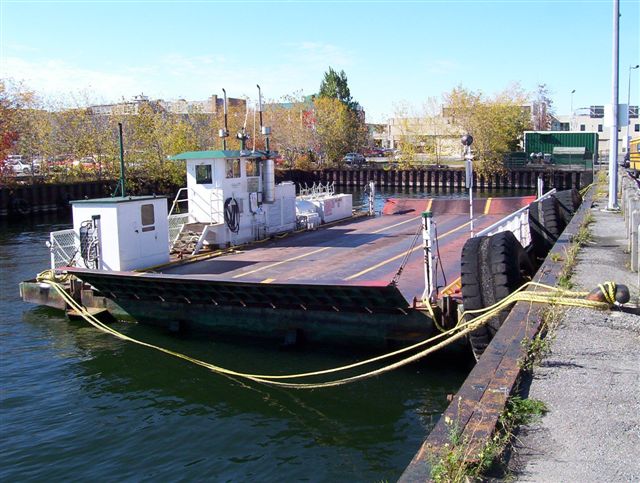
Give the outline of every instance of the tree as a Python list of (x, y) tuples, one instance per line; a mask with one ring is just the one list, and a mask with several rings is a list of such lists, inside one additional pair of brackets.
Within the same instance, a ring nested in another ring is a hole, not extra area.
[(309, 167), (311, 154), (313, 150), (313, 140), (314, 106), (313, 101), (308, 97), (304, 97), (301, 92), (283, 97), (278, 103), (269, 103), (267, 109), (267, 118), (272, 128), (271, 142), (273, 149), (278, 151), (285, 159), (289, 163), (289, 167)]
[(324, 77), (321, 83), (318, 97), (334, 98), (337, 99), (347, 106), (349, 110), (354, 111), (359, 109), (359, 104), (352, 99), (348, 84), (347, 78), (343, 69), (339, 74), (329, 66), (329, 71), (324, 74)]
[(352, 116), (345, 104), (335, 98), (325, 97), (317, 97), (314, 102), (314, 143), (316, 150), (322, 158), (333, 164), (338, 163), (342, 156), (350, 150), (353, 145), (352, 129), (351, 125), (352, 121)]
[(474, 92), (466, 89), (461, 86), (455, 88), (449, 93), (445, 95), (445, 112), (452, 122), (474, 137), (473, 150), (476, 161), (474, 167), (480, 174), (491, 174), (503, 170), (503, 158), (507, 153), (517, 150), (521, 141), (524, 131), (531, 128), (530, 118), (527, 111), (523, 107), (526, 102), (526, 97), (518, 85), (514, 85), (497, 94), (492, 98), (488, 98), (481, 92)]
[[(325, 73), (318, 96), (315, 102), (316, 112), (319, 106), (323, 112), (317, 113), (315, 118), (324, 122), (328, 119), (333, 119), (339, 123), (344, 131), (340, 133), (337, 139), (325, 139), (322, 137), (336, 130), (332, 127), (327, 125), (319, 126), (316, 130), (316, 137), (324, 149), (323, 154), (327, 156), (328, 160), (335, 162), (348, 151), (357, 151), (368, 144), (369, 132), (365, 125), (364, 112), (359, 105), (351, 96), (345, 71), (338, 73), (329, 66), (329, 71)], [(336, 112), (330, 113), (326, 111), (330, 108), (335, 108)], [(341, 147), (341, 152), (333, 151), (337, 146)], [(345, 109), (340, 109), (341, 104)], [(328, 102), (333, 100), (338, 102)]]

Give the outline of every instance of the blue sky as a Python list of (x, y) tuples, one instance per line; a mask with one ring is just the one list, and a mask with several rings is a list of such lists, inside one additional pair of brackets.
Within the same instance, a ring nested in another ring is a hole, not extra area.
[[(612, 1), (334, 1), (234, 1), (144, 1), (22, 1), (0, 0), (0, 76), (22, 80), (34, 90), (53, 96), (72, 93), (96, 102), (110, 102), (142, 93), (154, 98), (201, 100), (226, 88), (229, 96), (256, 98), (255, 84), (259, 83), (266, 98), (275, 99), (301, 90), (306, 95), (316, 92), (328, 66), (345, 70), (353, 97), (366, 109), (368, 121), (382, 122), (395, 113), (399, 104), (408, 103), (419, 113), (427, 97), (436, 97), (458, 85), (492, 94), (517, 81), (525, 90), (533, 90), (539, 82), (548, 84), (558, 114), (568, 114), (574, 88), (573, 108), (611, 102)], [(640, 62), (639, 1), (621, 1), (620, 103), (626, 102), (629, 66)], [(632, 104), (638, 104), (640, 69), (632, 72)]]

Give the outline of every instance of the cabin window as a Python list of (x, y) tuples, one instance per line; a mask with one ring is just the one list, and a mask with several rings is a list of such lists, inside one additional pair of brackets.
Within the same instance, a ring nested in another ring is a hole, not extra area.
[(240, 159), (226, 159), (226, 179), (233, 178), (240, 178)]
[(155, 221), (154, 206), (153, 204), (146, 204), (141, 206), (141, 218), (142, 232), (152, 231), (155, 229), (154, 225)]
[(211, 165), (206, 165), (200, 165), (196, 166), (196, 184), (212, 184), (212, 172)]
[(259, 168), (257, 160), (246, 160), (245, 162), (245, 166), (246, 176), (249, 177), (255, 177), (259, 176)]

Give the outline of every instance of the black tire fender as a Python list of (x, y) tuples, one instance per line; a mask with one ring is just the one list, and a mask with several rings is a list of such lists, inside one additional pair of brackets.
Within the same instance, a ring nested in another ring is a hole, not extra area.
[(555, 193), (553, 196), (558, 202), (558, 207), (559, 213), (565, 225), (567, 225), (579, 207), (582, 202), (582, 198), (578, 190), (574, 188), (574, 189), (560, 191)]
[[(512, 293), (534, 274), (533, 265), (526, 252), (512, 232), (508, 231), (489, 236), (477, 237), (467, 240), (462, 250), (461, 271), (462, 298), (465, 311), (485, 308), (495, 304)], [(500, 311), (480, 327), (469, 334), (469, 340), (474, 355), (478, 360), (500, 327), (510, 311), (510, 307)], [(470, 316), (468, 320), (474, 317)]]
[(558, 200), (552, 196), (541, 201), (532, 202), (529, 206), (529, 223), (532, 243), (534, 253), (539, 257), (544, 258), (555, 243), (564, 229), (566, 225), (560, 213)]

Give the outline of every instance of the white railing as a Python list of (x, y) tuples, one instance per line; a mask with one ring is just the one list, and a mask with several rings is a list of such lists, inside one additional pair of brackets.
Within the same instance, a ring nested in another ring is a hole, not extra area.
[(314, 184), (310, 187), (305, 186), (304, 188), (300, 188), (298, 197), (299, 199), (312, 200), (331, 196), (335, 194), (335, 182), (330, 183), (329, 182), (325, 185), (321, 184), (323, 183)]
[[(169, 211), (169, 218), (173, 215), (188, 213), (189, 212), (188, 205), (189, 198), (181, 198), (180, 197), (183, 193), (187, 192), (188, 188), (184, 187), (179, 189), (174, 199), (170, 210)], [(187, 203), (186, 209), (184, 206), (183, 203)]]
[(61, 267), (79, 265), (76, 261), (79, 257), (79, 238), (76, 232), (72, 229), (69, 229), (52, 232), (50, 232), (50, 239), (47, 244), (50, 250), (51, 269), (55, 270)]
[[(510, 214), (474, 235), (475, 236), (488, 236), (506, 231), (511, 231), (524, 248), (531, 243), (531, 239), (529, 223), (529, 206), (526, 206)], [(553, 189), (536, 199), (538, 202), (550, 197), (557, 192)]]
[(168, 216), (169, 233), (169, 248), (172, 249), (182, 230), (185, 224), (192, 222), (191, 216), (188, 212), (183, 214), (176, 214)]

